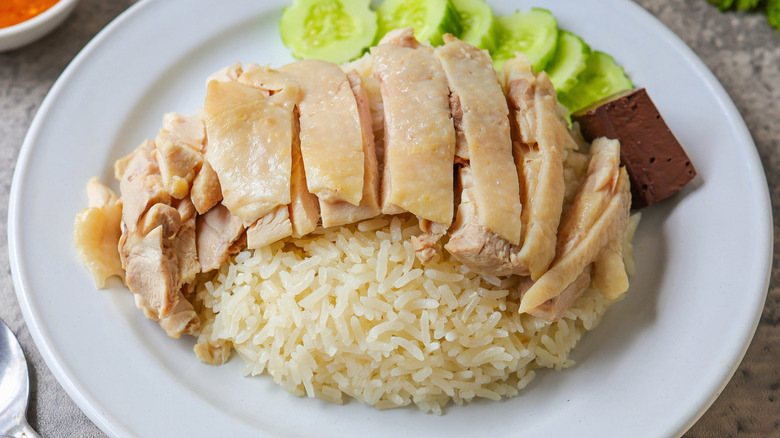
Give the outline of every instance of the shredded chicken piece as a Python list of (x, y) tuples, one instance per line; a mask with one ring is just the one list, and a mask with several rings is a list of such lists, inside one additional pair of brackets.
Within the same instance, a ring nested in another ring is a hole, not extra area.
[(520, 197), (523, 208), (521, 218), (523, 232), (520, 252), (516, 255), (527, 267), (532, 278), (537, 279), (545, 272), (555, 256), (556, 233), (561, 215), (565, 190), (563, 163), (566, 147), (573, 147), (574, 143), (564, 123), (557, 112), (557, 98), (553, 86), (545, 72), (535, 76), (525, 55), (519, 54), (515, 58), (504, 63), (506, 94), (518, 138), (514, 143), (514, 157), (520, 179)]
[(244, 233), (244, 229), (241, 219), (234, 215), (222, 204), (218, 205), (197, 218), (196, 230), (197, 256), (203, 272), (208, 272), (219, 268), (233, 252), (232, 250), (234, 245)]
[(292, 224), (289, 218), (289, 211), (287, 206), (279, 206), (270, 213), (260, 218), (256, 222), (246, 229), (247, 245), (250, 249), (262, 248), (286, 237), (291, 236), (293, 231)]
[[(557, 296), (549, 299), (535, 308), (528, 311), (529, 314), (542, 318), (550, 322), (556, 322), (564, 316), (566, 311), (574, 302), (579, 297), (587, 290), (591, 282), (592, 274), (592, 265), (588, 265), (578, 277)], [(523, 294), (533, 285), (533, 281), (528, 277), (520, 287)]]
[(157, 203), (170, 203), (170, 195), (165, 189), (157, 162), (155, 158), (155, 145), (153, 141), (146, 140), (129, 155), (117, 161), (115, 165), (115, 176), (120, 182), (120, 192), (123, 204), (122, 215), (122, 221), (131, 233), (134, 230), (141, 216), (148, 208)]
[(620, 167), (620, 146), (618, 141), (601, 138), (595, 140), (591, 147), (591, 159), (587, 176), (572, 205), (561, 220), (555, 257), (548, 271), (543, 274), (523, 296), (519, 309), (520, 313), (528, 312), (548, 300), (558, 296), (581, 274), (586, 267), (595, 262), (606, 246), (617, 236), (621, 239), (625, 232), (628, 221), (631, 199), (628, 178), (625, 168)]
[(364, 82), (355, 70), (347, 72), (347, 76), (357, 103), (359, 117), (362, 136), (362, 144), (364, 156), (364, 174), (362, 194), (362, 198), (359, 205), (355, 206), (343, 201), (332, 202), (320, 200), (323, 227), (328, 227), (345, 225), (374, 217), (381, 213), (379, 191), (379, 172), (376, 154), (369, 98)]
[(466, 149), (466, 154), (460, 152), (460, 157), (467, 161), (472, 173), (473, 199), (478, 213), (474, 218), (479, 224), (512, 244), (519, 245), (521, 234), (521, 208), (517, 172), (512, 156), (512, 146), (507, 101), (493, 67), (492, 60), (487, 52), (447, 34), (444, 38), (445, 44), (436, 48), (435, 53), (442, 65), (448, 80), (450, 92), (450, 105), (457, 135), (456, 151)]
[(304, 165), (300, 149), (298, 111), (296, 110), (293, 115), (293, 129), (291, 153), (292, 158), (291, 179), (291, 202), (288, 206), (288, 213), (292, 228), (292, 235), (295, 237), (301, 237), (313, 231), (316, 227), (320, 217), (318, 201), (317, 197), (308, 190)]
[(120, 225), (122, 213), (122, 202), (114, 192), (100, 182), (97, 178), (93, 177), (88, 181), (87, 188), (89, 206), (83, 210), (76, 216), (74, 228), (74, 240), (78, 255), (93, 277), (97, 288), (102, 289), (109, 277), (116, 276), (124, 281), (124, 274), (118, 250), (118, 245), (121, 234)]

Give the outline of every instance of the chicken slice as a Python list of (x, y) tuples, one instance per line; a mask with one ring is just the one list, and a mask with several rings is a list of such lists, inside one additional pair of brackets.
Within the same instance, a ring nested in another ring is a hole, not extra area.
[(450, 104), (455, 127), (458, 134), (456, 150), (467, 150), (460, 153), (461, 158), (467, 159), (471, 169), (473, 201), (478, 213), (475, 218), (481, 226), (491, 231), (512, 244), (519, 245), (521, 233), (521, 209), (517, 171), (513, 161), (508, 109), (505, 96), (493, 67), (492, 59), (487, 52), (447, 34), (444, 38), (445, 44), (436, 48), (435, 53), (445, 71), (451, 94)]
[(611, 299), (615, 299), (628, 290), (629, 282), (622, 254), (622, 236), (613, 236), (613, 238), (605, 247), (593, 263), (593, 283), (606, 298)]
[(167, 317), (160, 319), (159, 324), (169, 337), (177, 339), (183, 334), (195, 334), (200, 326), (200, 322), (199, 317), (193, 306), (180, 292), (180, 296), (170, 315)]
[(556, 233), (562, 212), (565, 187), (563, 166), (564, 150), (571, 138), (557, 111), (557, 98), (552, 84), (544, 71), (535, 77), (525, 56), (520, 54), (515, 58), (504, 63), (506, 93), (512, 119), (515, 124), (518, 140), (514, 144), (514, 158), (520, 179), (520, 199), (523, 207), (521, 218), (522, 226), (521, 249), (518, 256), (527, 266), (532, 278), (537, 279), (544, 273), (555, 256)]
[(170, 203), (170, 195), (165, 189), (157, 162), (155, 158), (155, 146), (153, 141), (146, 140), (130, 154), (115, 163), (115, 176), (120, 182), (120, 194), (123, 202), (122, 221), (130, 233), (134, 231), (140, 218), (149, 207), (157, 203)]
[(206, 81), (206, 85), (213, 81), (225, 82), (229, 82), (236, 81), (243, 71), (242, 65), (239, 61), (233, 64), (233, 65), (224, 67), (216, 72), (207, 77)]
[(120, 247), (124, 254), (124, 261), (126, 273), (126, 281), (130, 290), (141, 297), (148, 306), (154, 318), (158, 320), (169, 316), (176, 305), (180, 294), (178, 272), (178, 263), (175, 252), (164, 242), (172, 236), (164, 236), (164, 227), (161, 223), (144, 236), (133, 234)]
[(327, 201), (320, 199), (320, 206), (323, 227), (328, 227), (344, 225), (375, 217), (381, 213), (379, 194), (379, 173), (376, 155), (373, 131), (373, 121), (371, 113), (369, 97), (364, 82), (361, 77), (356, 71), (352, 70), (346, 74), (356, 100), (360, 122), (360, 126), (362, 138), (364, 176), (363, 180), (362, 197), (359, 205), (355, 206), (343, 201)]
[(308, 191), (306, 180), (306, 175), (300, 149), (298, 114), (296, 109), (293, 116), (292, 159), (291, 184), (291, 202), (288, 207), (292, 230), (293, 237), (301, 237), (311, 232), (316, 228), (320, 215), (317, 196)]
[(440, 240), (447, 232), (449, 226), (439, 223), (429, 221), (425, 219), (420, 219), (419, 224), (422, 234), (418, 236), (411, 236), (411, 243), (417, 257), (422, 263), (426, 263), (431, 260), (434, 256), (440, 252)]
[(177, 256), (179, 280), (181, 284), (188, 284), (195, 280), (196, 275), (201, 272), (201, 267), (197, 257), (196, 232), (196, 224), (197, 212), (194, 205), (188, 196), (176, 202), (176, 208), (180, 216), (181, 224), (171, 243), (171, 247)]
[(155, 321), (160, 325), (169, 337), (177, 339), (183, 334), (195, 334), (200, 328), (200, 319), (190, 302), (179, 291), (179, 296), (174, 307), (170, 313), (170, 315), (163, 318), (158, 318), (143, 297), (139, 295), (134, 295), (136, 307), (143, 311), (146, 317)]
[[(208, 145), (205, 156), (218, 177), (223, 197), (222, 203), (246, 225), (250, 225), (279, 206), (290, 204), (292, 110), (297, 99), (298, 89), (296, 84), (271, 69), (259, 68), (250, 72), (244, 71), (237, 82), (211, 81), (208, 85), (204, 108)], [(254, 88), (265, 85), (269, 88)]]
[(631, 199), (628, 177), (625, 169), (620, 166), (620, 146), (618, 141), (599, 138), (594, 141), (591, 147), (591, 158), (586, 179), (575, 198), (573, 203), (561, 221), (556, 250), (556, 255), (548, 271), (540, 277), (522, 298), (519, 311), (526, 312), (559, 295), (582, 273), (584, 269), (598, 258), (604, 248), (615, 238), (621, 239), (625, 233), (629, 215)]
[(279, 206), (270, 213), (260, 218), (256, 222), (246, 229), (247, 247), (251, 249), (255, 249), (264, 247), (284, 238), (292, 235), (293, 230), (287, 206)]
[(174, 198), (181, 199), (189, 193), (190, 185), (203, 163), (202, 146), (205, 139), (205, 129), (202, 121), (196, 116), (177, 113), (166, 113), (163, 117), (163, 125), (155, 140), (156, 149), (155, 154), (158, 163), (165, 188)]
[(321, 200), (333, 202), (342, 201), (358, 206), (362, 198), (364, 173), (364, 150), (360, 116), (355, 97), (345, 73), (335, 64), (320, 60), (310, 59), (291, 63), (281, 67), (280, 71), (288, 75), (297, 82), (300, 88), (300, 99), (298, 103), (300, 114), (300, 144), (304, 165), (308, 189)]
[[(544, 302), (535, 308), (528, 311), (529, 314), (546, 320), (549, 322), (553, 322), (557, 321), (563, 317), (566, 311), (574, 302), (578, 298), (587, 290), (591, 282), (592, 265), (588, 265), (582, 272), (570, 285), (565, 288), (561, 294)], [(533, 281), (528, 277), (526, 281), (519, 286), (523, 289), (523, 294), (533, 285)]]
[(491, 275), (502, 276), (515, 274), (520, 275), (528, 275), (528, 269), (524, 260), (520, 259), (519, 254), (522, 247), (513, 244), (482, 226), (478, 221), (479, 213), (478, 206), (476, 201), (471, 168), (465, 165), (459, 169), (459, 184), (461, 188), (461, 199), (449, 241), (444, 247), (452, 256), (473, 271), (485, 275)]
[(189, 194), (190, 186), (203, 162), (203, 156), (201, 152), (170, 133), (160, 132), (155, 139), (156, 150), (155, 155), (160, 171), (163, 184), (167, 192), (176, 199), (180, 199)]
[(202, 147), (206, 139), (205, 132), (205, 127), (203, 122), (198, 116), (180, 113), (171, 112), (164, 114), (161, 132), (172, 135), (174, 138), (200, 152), (202, 152)]
[(76, 215), (74, 230), (74, 241), (79, 258), (89, 271), (94, 279), (97, 288), (102, 289), (107, 279), (112, 276), (116, 276), (124, 281), (124, 274), (118, 250), (118, 245), (121, 233), (122, 202), (113, 191), (101, 183), (95, 176), (88, 181), (87, 188), (89, 206)]
[(204, 160), (202, 167), (194, 179), (190, 191), (190, 197), (199, 214), (204, 214), (222, 200), (222, 192), (218, 177), (216, 173), (208, 162)]
[(430, 47), (421, 45), (413, 38), (413, 29), (407, 28), (389, 32), (377, 46), (370, 49), (374, 63), (375, 73), (381, 84), (381, 92), (384, 111), (384, 164), (382, 186), (382, 213), (392, 214), (401, 211), (408, 211), (423, 219), (449, 226), (453, 218), (453, 168), (455, 141), (455, 131), (450, 114), (449, 93), (446, 76), (441, 65)]
[(197, 257), (201, 265), (202, 272), (208, 272), (220, 267), (232, 253), (231, 249), (234, 249), (234, 245), (244, 233), (244, 229), (241, 219), (234, 215), (222, 204), (218, 204), (213, 208), (197, 218), (196, 227), (196, 235)]
[(384, 112), (381, 91), (381, 85), (375, 74), (373, 58), (370, 53), (365, 53), (362, 57), (348, 63), (342, 64), (342, 70), (348, 73), (353, 71), (357, 72), (363, 82), (363, 87), (368, 98), (368, 104), (371, 116), (375, 151), (375, 156), (377, 161), (378, 175), (382, 174), (384, 154)]
[[(177, 209), (167, 204), (159, 203), (152, 206), (142, 217), (138, 224), (137, 232), (142, 236), (146, 235), (156, 228), (162, 227), (162, 233), (165, 239), (172, 239), (180, 229), (182, 222), (181, 215)], [(127, 240), (134, 236), (129, 236)]]

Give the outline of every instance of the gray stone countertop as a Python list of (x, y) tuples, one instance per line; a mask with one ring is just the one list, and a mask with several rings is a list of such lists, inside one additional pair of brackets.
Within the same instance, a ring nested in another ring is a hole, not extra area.
[[(12, 283), (7, 246), (7, 218), (9, 193), (15, 164), (23, 139), (40, 104), (54, 82), (70, 61), (89, 40), (115, 17), (132, 4), (134, 0), (83, 0), (64, 24), (42, 40), (20, 49), (0, 54), (0, 234), (0, 316), (18, 336), (31, 368), (31, 400), (28, 413), (29, 423), (45, 437), (88, 437), (104, 435), (75, 405), (50, 372), (37, 349), (21, 314)], [(779, 237), (778, 227), (780, 192), (780, 35), (766, 23), (763, 15), (750, 13), (720, 13), (704, 0), (637, 0), (639, 4), (648, 10), (683, 39), (715, 74), (735, 102), (755, 141), (767, 176), (773, 205), (775, 240)], [(775, 244), (775, 263), (766, 305), (753, 341), (736, 373), (721, 395), (684, 437), (780, 437), (780, 286), (777, 248)]]

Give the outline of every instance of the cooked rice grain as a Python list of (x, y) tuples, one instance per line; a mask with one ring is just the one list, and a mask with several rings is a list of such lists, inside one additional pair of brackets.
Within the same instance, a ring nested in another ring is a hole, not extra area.
[(460, 405), (480, 397), (494, 400), (517, 395), (533, 378), (538, 367), (560, 369), (573, 365), (568, 354), (586, 330), (593, 329), (610, 303), (591, 288), (569, 309), (561, 320), (551, 324), (527, 314), (518, 314), (517, 279), (478, 276), (442, 254), (422, 267), (407, 239), (420, 231), (412, 217), (375, 218), (353, 226), (318, 231), (307, 237), (279, 242), (262, 249), (242, 251), (197, 289), (204, 323), (196, 349), (202, 360), (211, 362), (209, 346), (232, 345), (245, 363), (245, 375), (271, 374), (273, 380), (295, 395), (320, 398), (335, 403), (344, 403), (344, 394), (381, 409), (414, 404), (423, 411), (439, 413), (451, 400)]

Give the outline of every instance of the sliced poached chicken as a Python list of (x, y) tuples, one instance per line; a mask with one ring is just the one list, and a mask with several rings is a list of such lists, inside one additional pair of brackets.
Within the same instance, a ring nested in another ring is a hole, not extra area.
[(431, 246), (430, 241), (436, 242), (443, 233), (439, 232), (442, 227), (447, 228), (452, 222), (454, 209), (453, 178), (453, 168), (455, 145), (455, 131), (450, 112), (449, 93), (446, 75), (432, 48), (415, 41), (412, 28), (392, 30), (380, 41), (379, 45), (370, 49), (374, 64), (375, 74), (381, 84), (381, 92), (384, 111), (384, 164), (382, 184), (382, 213), (391, 214), (408, 211), (420, 218), (422, 227), (426, 229), (424, 220), (439, 224), (426, 236), (413, 238), (413, 243), (424, 262), (437, 248)]
[(627, 228), (631, 199), (627, 171), (620, 164), (620, 146), (618, 141), (599, 138), (594, 141), (591, 147), (591, 158), (586, 179), (576, 196), (572, 205), (566, 212), (561, 222), (558, 234), (555, 258), (550, 267), (528, 290), (522, 297), (519, 312), (527, 312), (549, 300), (559, 296), (586, 268), (597, 260), (604, 250), (617, 235), (621, 240)]

